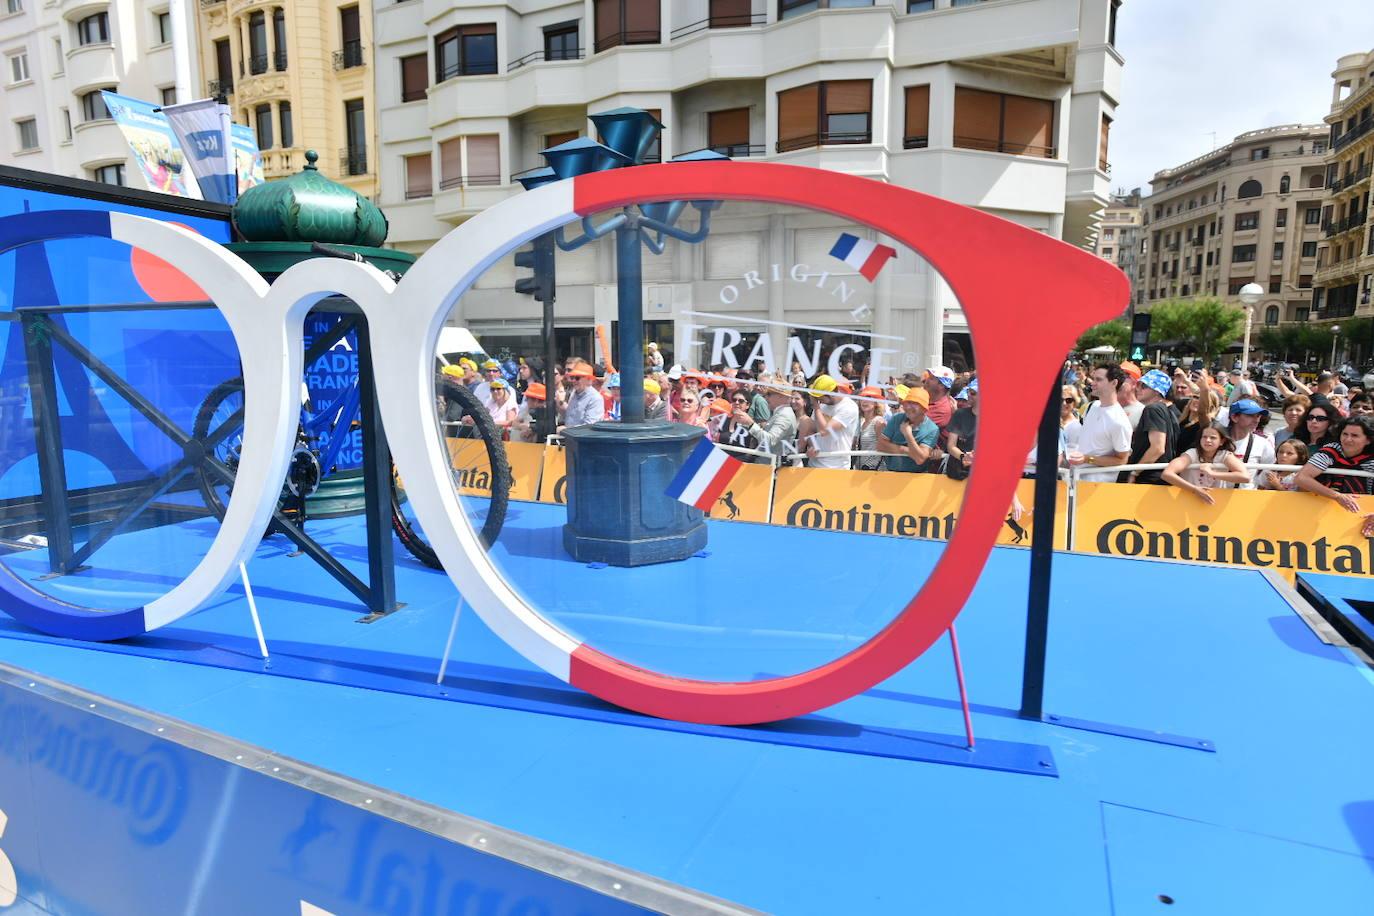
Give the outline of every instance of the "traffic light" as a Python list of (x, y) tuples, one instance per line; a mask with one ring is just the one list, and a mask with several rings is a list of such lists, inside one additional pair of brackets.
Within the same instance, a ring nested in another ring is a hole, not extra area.
[(1132, 315), (1132, 324), (1129, 356), (1130, 360), (1139, 360), (1145, 358), (1146, 354), (1145, 349), (1148, 345), (1151, 322), (1151, 314), (1146, 311)]
[(519, 268), (531, 268), (532, 276), (515, 280), (514, 290), (520, 294), (533, 296), (537, 301), (548, 303), (553, 301), (555, 293), (555, 274), (554, 239), (547, 234), (534, 240), (530, 249), (516, 252), (514, 256), (515, 266)]

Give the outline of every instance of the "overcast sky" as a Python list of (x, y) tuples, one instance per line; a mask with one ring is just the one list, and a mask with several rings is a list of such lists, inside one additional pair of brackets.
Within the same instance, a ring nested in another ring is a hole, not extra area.
[(1374, 49), (1374, 0), (1125, 0), (1118, 16), (1117, 47), (1125, 59), (1121, 105), (1111, 134), (1112, 189), (1141, 187), (1147, 195), (1152, 174), (1202, 155), (1219, 146), (1247, 131), (1287, 123), (1319, 123), (1330, 107), (1333, 71), (1338, 56)]

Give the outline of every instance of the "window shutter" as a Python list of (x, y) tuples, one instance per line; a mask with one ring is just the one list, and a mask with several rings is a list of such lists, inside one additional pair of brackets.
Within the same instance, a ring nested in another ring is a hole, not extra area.
[(621, 0), (595, 0), (594, 6), (596, 50), (600, 50), (618, 43), (617, 37), (620, 31)]
[(419, 54), (402, 58), (402, 101), (411, 101), (423, 98), (427, 87), (427, 68), (426, 55)]
[(784, 151), (815, 145), (818, 129), (819, 84), (810, 84), (778, 93), (778, 151)]
[(1109, 137), (1112, 121), (1110, 117), (1103, 115), (1102, 118), (1099, 154), (1099, 168), (1105, 171), (1109, 163), (1108, 153), (1109, 149)]
[(750, 111), (747, 107), (727, 110), (710, 112), (708, 116), (708, 146), (715, 147), (749, 145), (749, 131)]
[(501, 183), (501, 171), (499, 141), (499, 135), (480, 135), (467, 137), (467, 152), (468, 166), (466, 180), (467, 185), (495, 185)]
[(955, 87), (954, 146), (964, 148), (997, 151), (1000, 136), (1001, 98), (999, 94), (980, 90)]
[(762, 241), (759, 233), (755, 232), (714, 234), (708, 236), (704, 246), (704, 262), (706, 278), (715, 279), (739, 279), (745, 272), (758, 270), (762, 259)]
[(1054, 103), (1050, 101), (1007, 94), (1004, 98), (1005, 108), (1003, 139), (1005, 152), (1049, 158), (1052, 154), (1052, 135), (1054, 116)]
[(572, 140), (577, 139), (580, 135), (577, 130), (544, 135), (545, 149), (553, 147)]
[(446, 188), (460, 184), (462, 179), (462, 169), (461, 138), (453, 138), (439, 144), (440, 156), (440, 188)]
[(432, 191), (432, 161), (430, 153), (406, 158), (406, 194), (407, 198), (431, 196)]
[(749, 26), (752, 22), (751, 9), (751, 0), (710, 0), (709, 6), (710, 28)]
[(869, 113), (871, 109), (872, 82), (868, 80), (847, 80), (825, 82), (825, 115), (860, 113)]
[(908, 86), (905, 91), (905, 113), (904, 146), (924, 146), (928, 137), (930, 85)]
[(660, 13), (660, 4), (654, 0), (623, 0), (624, 4), (627, 39), (629, 43), (657, 43), (661, 36)]

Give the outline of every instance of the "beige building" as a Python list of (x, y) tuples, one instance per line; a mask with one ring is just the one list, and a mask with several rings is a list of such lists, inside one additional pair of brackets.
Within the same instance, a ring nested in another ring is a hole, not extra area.
[(294, 174), (304, 166), (306, 149), (318, 151), (320, 171), (369, 198), (377, 191), (372, 18), (371, 3), (328, 0), (198, 0), (200, 71), (205, 75), (207, 95), (227, 97), (235, 121), (255, 128), (263, 153), (265, 173), (269, 179)]
[(1309, 319), (1325, 195), (1325, 162), (1329, 134), (1323, 125), (1293, 124), (1251, 131), (1206, 155), (1154, 175), (1151, 196), (1144, 201), (1148, 250), (1135, 269), (1136, 306), (1148, 308), (1153, 301), (1206, 296), (1236, 302), (1239, 289), (1252, 281), (1265, 289), (1265, 297), (1255, 308), (1255, 323), (1268, 325)]
[(1330, 150), (1325, 159), (1329, 195), (1323, 217), (1312, 317), (1322, 320), (1374, 315), (1374, 307), (1371, 303), (1371, 285), (1374, 281), (1374, 231), (1369, 220), (1371, 173), (1374, 168), (1374, 49), (1365, 54), (1342, 56), (1333, 75), (1335, 82), (1331, 109), (1325, 120), (1330, 127)]
[(1129, 193), (1116, 193), (1104, 211), (1093, 249), (1098, 256), (1115, 264), (1128, 276), (1132, 283), (1132, 302), (1135, 296), (1137, 267), (1140, 261), (1141, 249), (1140, 244), (1144, 213), (1141, 203), (1141, 189), (1136, 189)]

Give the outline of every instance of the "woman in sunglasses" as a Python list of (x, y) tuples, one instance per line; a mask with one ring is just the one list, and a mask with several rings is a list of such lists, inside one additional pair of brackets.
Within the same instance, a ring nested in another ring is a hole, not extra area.
[[(731, 445), (741, 448), (754, 448), (754, 439), (749, 434), (749, 425), (739, 422), (739, 413), (748, 413), (751, 397), (737, 387), (730, 395), (730, 413), (721, 424), (716, 436), (716, 441), (723, 445)], [(717, 400), (723, 403), (723, 398)]]
[[(858, 409), (860, 417), (858, 431), (855, 437), (853, 448), (857, 451), (877, 451), (878, 433), (884, 428), (886, 421), (886, 403), (881, 389), (875, 386), (868, 386), (859, 391)], [(859, 456), (854, 459), (853, 468), (859, 470), (882, 470), (884, 466), (884, 458), (880, 456)]]
[(1363, 476), (1324, 473), (1331, 470), (1359, 470), (1374, 475), (1374, 421), (1367, 417), (1356, 417), (1348, 420), (1342, 425), (1338, 442), (1326, 444), (1314, 452), (1296, 478), (1297, 489), (1331, 498), (1352, 514), (1361, 512), (1356, 496), (1374, 496), (1374, 476)]
[(1302, 416), (1300, 428), (1293, 436), (1308, 446), (1314, 454), (1325, 445), (1337, 442), (1335, 412), (1327, 402), (1312, 404)]
[(708, 424), (708, 416), (706, 411), (701, 408), (699, 395), (697, 389), (686, 389), (681, 394), (676, 418), (677, 422), (706, 428)]

